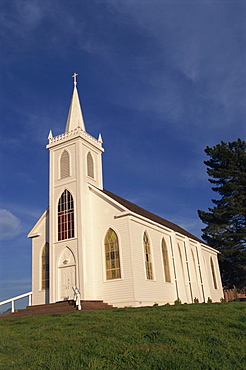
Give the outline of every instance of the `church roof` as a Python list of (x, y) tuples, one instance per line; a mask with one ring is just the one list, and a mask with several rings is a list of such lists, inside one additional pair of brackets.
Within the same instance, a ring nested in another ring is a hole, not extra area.
[(78, 128), (79, 127), (84, 131), (86, 131), (84, 122), (83, 117), (80, 101), (76, 85), (77, 85), (76, 78), (77, 74), (75, 74), (71, 77), (74, 77), (74, 88), (70, 105), (66, 126), (65, 132), (69, 132)]
[(103, 193), (104, 193), (111, 198), (116, 201), (129, 210), (150, 220), (160, 224), (181, 234), (199, 242), (203, 244), (207, 244), (205, 242), (198, 238), (179, 226), (157, 215), (146, 210), (127, 200), (105, 189), (103, 189)]

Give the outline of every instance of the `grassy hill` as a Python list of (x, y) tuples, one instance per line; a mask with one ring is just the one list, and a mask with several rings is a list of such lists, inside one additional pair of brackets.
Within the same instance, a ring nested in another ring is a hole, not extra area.
[(159, 369), (187, 369), (191, 370), (202, 369), (246, 369), (246, 348), (245, 344), (246, 326), (246, 302), (232, 302), (217, 304), (201, 304), (138, 308), (132, 308), (58, 314), (0, 319), (0, 369), (48, 369), (52, 370), (67, 369)]

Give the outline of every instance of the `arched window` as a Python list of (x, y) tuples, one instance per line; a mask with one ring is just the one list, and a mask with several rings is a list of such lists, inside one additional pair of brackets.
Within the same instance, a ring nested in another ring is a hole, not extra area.
[(92, 178), (94, 178), (94, 165), (92, 156), (90, 152), (87, 155), (87, 175)]
[(166, 282), (171, 282), (170, 271), (169, 262), (167, 246), (164, 237), (162, 240), (162, 253), (164, 269), (165, 279)]
[(213, 279), (214, 289), (217, 289), (217, 282), (215, 273), (214, 264), (212, 258), (213, 257), (210, 257), (210, 261), (212, 276)]
[(115, 232), (110, 228), (107, 232), (105, 237), (104, 244), (105, 248), (106, 270), (106, 279), (109, 280), (113, 279), (117, 279), (121, 277), (120, 264), (119, 247), (118, 238)]
[(42, 290), (48, 289), (49, 287), (49, 245), (47, 242), (44, 247), (43, 247), (41, 259), (41, 264), (42, 282)]
[(185, 281), (184, 267), (183, 262), (182, 254), (181, 249), (179, 244), (178, 243), (178, 248), (180, 260), (181, 268), (182, 268), (183, 280)]
[(195, 257), (192, 247), (191, 249), (192, 259), (193, 261), (194, 269), (197, 281), (198, 281), (198, 278), (196, 264)]
[(145, 261), (146, 275), (147, 279), (148, 279), (152, 280), (153, 278), (152, 262), (150, 246), (149, 240), (148, 236), (146, 232), (144, 232), (143, 239), (144, 250), (145, 256)]
[(69, 191), (65, 190), (62, 194), (59, 200), (58, 207), (58, 240), (62, 240), (75, 237), (74, 236), (74, 205), (73, 198)]
[(69, 154), (67, 150), (64, 150), (61, 156), (60, 161), (60, 177), (61, 179), (70, 176), (69, 156)]

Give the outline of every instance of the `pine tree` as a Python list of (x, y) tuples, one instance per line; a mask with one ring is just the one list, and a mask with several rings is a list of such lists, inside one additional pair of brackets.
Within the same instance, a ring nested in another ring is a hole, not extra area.
[(211, 148), (206, 146), (205, 153), (211, 158), (203, 163), (208, 167), (207, 172), (209, 176), (209, 181), (214, 185), (211, 189), (220, 195), (220, 199), (213, 199), (212, 201), (216, 206), (212, 208), (208, 208), (208, 212), (198, 210), (199, 218), (207, 225), (203, 230), (203, 239), (212, 247), (220, 251), (219, 259), (223, 285), (227, 288), (231, 288), (234, 284), (238, 288), (246, 286), (245, 280), (246, 274), (246, 175), (246, 142), (240, 139), (236, 141), (227, 143), (222, 142)]

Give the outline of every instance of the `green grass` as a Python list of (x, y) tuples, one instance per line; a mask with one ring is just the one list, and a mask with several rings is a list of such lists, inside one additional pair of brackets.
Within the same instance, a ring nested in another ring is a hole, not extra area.
[(48, 369), (52, 370), (67, 369), (156, 369), (187, 369), (191, 370), (202, 369), (246, 369), (245, 343), (246, 323), (246, 302), (232, 302), (217, 304), (198, 304), (188, 305), (119, 309), (85, 312), (76, 312), (65, 314), (56, 314), (5, 319), (0, 319), (0, 369)]

